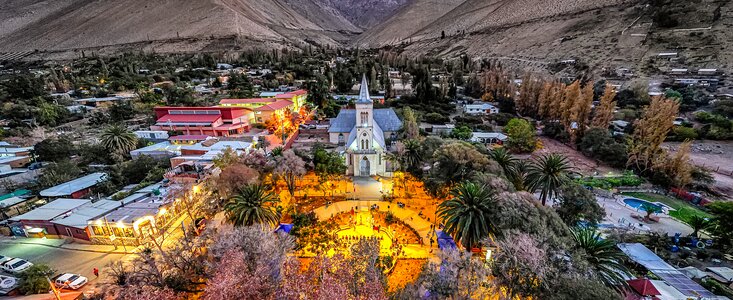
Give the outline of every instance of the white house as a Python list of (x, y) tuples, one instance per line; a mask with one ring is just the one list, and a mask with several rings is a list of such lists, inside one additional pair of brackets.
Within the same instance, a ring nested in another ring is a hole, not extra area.
[(496, 107), (488, 103), (479, 103), (475, 104), (466, 104), (463, 109), (464, 113), (469, 114), (494, 114), (499, 113), (499, 109)]
[(501, 133), (495, 132), (472, 132), (471, 142), (481, 143), (487, 145), (502, 145), (508, 138), (507, 136)]

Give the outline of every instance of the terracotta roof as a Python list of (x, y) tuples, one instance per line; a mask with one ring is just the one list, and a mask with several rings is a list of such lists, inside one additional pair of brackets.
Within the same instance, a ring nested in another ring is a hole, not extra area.
[(217, 114), (206, 115), (190, 114), (167, 114), (157, 120), (157, 124), (165, 125), (166, 123), (170, 123), (174, 124), (179, 123), (203, 123), (210, 124), (215, 122), (221, 118), (221, 115)]
[(277, 101), (273, 98), (251, 98), (247, 99), (224, 99), (220, 100), (219, 104), (242, 104), (259, 103), (269, 102), (273, 102)]
[(260, 111), (273, 111), (281, 109), (292, 105), (293, 103), (292, 101), (288, 100), (279, 100), (275, 102), (255, 109), (255, 110)]

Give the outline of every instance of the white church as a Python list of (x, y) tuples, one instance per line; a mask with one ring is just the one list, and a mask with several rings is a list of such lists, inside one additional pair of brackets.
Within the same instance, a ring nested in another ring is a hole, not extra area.
[(361, 176), (390, 176), (385, 155), (390, 144), (396, 139), (398, 130), (402, 127), (402, 123), (392, 108), (380, 109), (374, 109), (372, 100), (369, 94), (369, 85), (364, 75), (361, 85), (359, 97), (355, 104), (355, 109), (341, 109), (337, 117), (331, 120), (329, 131), (330, 143), (339, 145), (343, 153), (347, 167), (346, 175)]

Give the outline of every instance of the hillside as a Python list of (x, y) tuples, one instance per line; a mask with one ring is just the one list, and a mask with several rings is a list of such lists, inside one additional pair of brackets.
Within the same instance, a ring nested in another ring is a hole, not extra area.
[[(733, 33), (729, 29), (732, 21), (730, 1), (700, 0), (635, 1), (621, 0), (602, 1), (592, 0), (550, 0), (541, 2), (526, 0), (415, 0), (382, 24), (366, 31), (352, 42), (352, 46), (369, 47), (396, 46), (409, 56), (429, 54), (450, 58), (465, 53), (478, 57), (498, 59), (525, 68), (550, 69), (558, 60), (573, 59), (591, 66), (630, 67), (639, 72), (656, 73), (658, 69), (676, 66), (726, 68), (733, 62), (733, 57), (728, 50)], [(650, 63), (650, 57), (665, 51), (681, 52), (682, 60), (670, 63)], [(654, 16), (664, 9), (678, 25), (664, 27), (654, 21)], [(444, 31), (447, 37), (440, 38)]]
[(0, 52), (30, 51), (35, 49), (52, 50), (74, 49), (157, 41), (195, 39), (210, 39), (236, 37), (240, 39), (291, 47), (308, 43), (328, 44), (335, 45), (344, 42), (350, 34), (361, 32), (359, 28), (355, 26), (336, 10), (328, 7), (321, 7), (320, 0), (219, 0), (177, 1), (167, 0), (154, 2), (139, 0), (107, 1), (81, 0), (10, 0), (0, 3)]

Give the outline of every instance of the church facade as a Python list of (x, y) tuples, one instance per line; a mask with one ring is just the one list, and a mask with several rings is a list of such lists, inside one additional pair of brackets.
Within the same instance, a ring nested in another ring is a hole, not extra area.
[(388, 163), (385, 156), (389, 146), (396, 138), (398, 130), (403, 126), (392, 108), (382, 109), (374, 109), (372, 100), (369, 95), (367, 79), (363, 76), (358, 99), (355, 103), (355, 109), (342, 109), (336, 118), (331, 120), (331, 125), (329, 129), (329, 137), (330, 143), (339, 145), (345, 160), (347, 167), (346, 175), (359, 176), (390, 176), (391, 172), (387, 167)]

